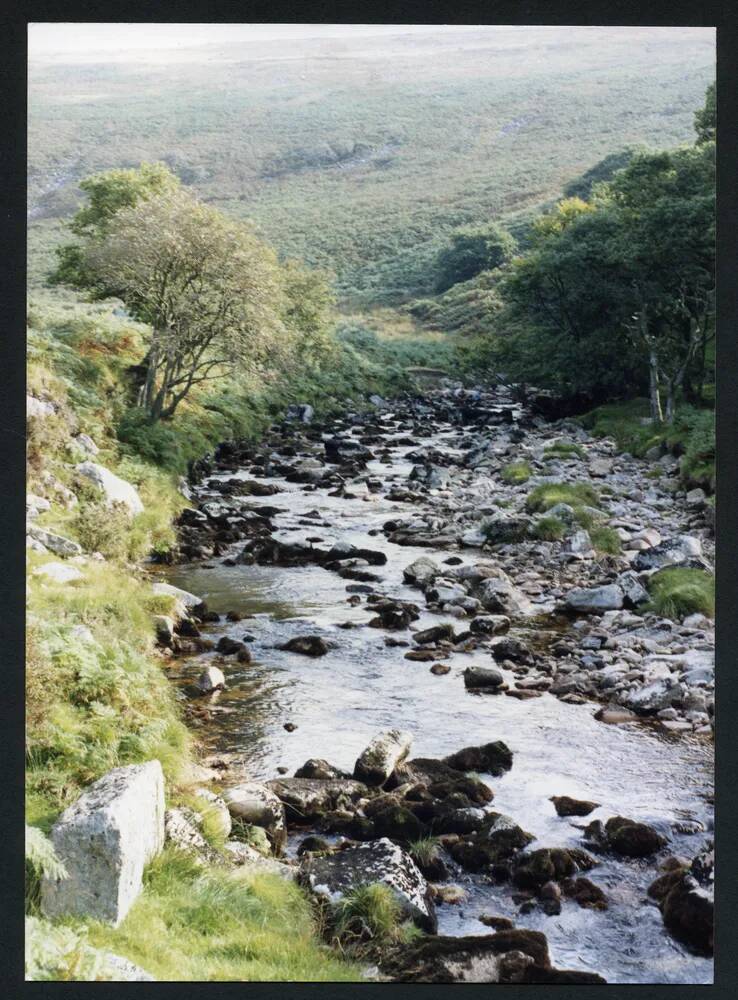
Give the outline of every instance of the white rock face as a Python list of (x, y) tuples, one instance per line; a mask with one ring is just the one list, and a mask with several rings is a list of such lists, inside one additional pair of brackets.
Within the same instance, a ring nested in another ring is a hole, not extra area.
[(32, 575), (36, 577), (43, 577), (55, 583), (64, 583), (82, 579), (83, 575), (81, 571), (74, 566), (64, 564), (57, 562), (49, 562), (35, 569)]
[(144, 506), (135, 487), (130, 483), (120, 478), (104, 467), (91, 461), (85, 461), (75, 466), (76, 472), (88, 479), (103, 492), (109, 505), (116, 503), (123, 503), (133, 515), (143, 512)]
[(276, 853), (282, 853), (287, 837), (285, 811), (283, 804), (274, 792), (264, 785), (256, 782), (244, 782), (225, 791), (222, 797), (226, 804), (232, 817), (239, 818), (250, 824), (261, 827), (265, 830)]
[(60, 817), (50, 833), (53, 845), (69, 876), (65, 880), (42, 879), (42, 910), (49, 919), (66, 915), (89, 917), (117, 925), (122, 921), (141, 890), (144, 866), (160, 851), (164, 843), (164, 780), (160, 762), (155, 760), (146, 763), (116, 768), (97, 781)]
[(27, 532), (28, 536), (44, 545), (46, 549), (61, 557), (65, 558), (77, 555), (81, 555), (83, 551), (80, 545), (72, 540), (60, 535), (51, 532), (32, 524), (27, 526)]
[(407, 758), (412, 744), (412, 734), (395, 729), (377, 734), (355, 762), (354, 777), (359, 781), (372, 786), (382, 785), (398, 765)]
[(188, 609), (199, 606), (202, 602), (201, 598), (191, 593), (164, 582), (155, 582), (152, 587), (154, 595), (167, 595), (176, 598), (184, 607)]
[(51, 505), (47, 499), (33, 494), (26, 494), (26, 517), (30, 520), (35, 519), (40, 513), (48, 511)]
[(85, 454), (91, 457), (96, 456), (99, 452), (99, 448), (88, 434), (81, 433), (74, 437), (74, 442), (81, 450)]

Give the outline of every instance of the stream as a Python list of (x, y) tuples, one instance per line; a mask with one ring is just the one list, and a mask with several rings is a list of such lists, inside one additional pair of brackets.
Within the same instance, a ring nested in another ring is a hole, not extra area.
[[(692, 859), (712, 829), (712, 742), (691, 734), (671, 734), (645, 721), (611, 726), (594, 720), (597, 703), (569, 704), (548, 693), (530, 700), (469, 693), (460, 676), (469, 664), (490, 665), (487, 650), (453, 654), (448, 675), (432, 675), (428, 663), (404, 660), (402, 647), (387, 646), (383, 629), (363, 627), (374, 615), (367, 606), (346, 602), (357, 585), (320, 566), (226, 565), (216, 558), (157, 568), (159, 578), (202, 597), (215, 613), (238, 612), (243, 620), (206, 626), (203, 634), (212, 639), (248, 636), (253, 662), (241, 664), (210, 653), (171, 664), (170, 675), (183, 690), (213, 657), (226, 674), (227, 688), (197, 735), (209, 752), (237, 751), (246, 755), (249, 775), (257, 781), (277, 777), (279, 767), (291, 774), (309, 758), (324, 758), (348, 772), (376, 732), (396, 727), (414, 734), (412, 756), (442, 757), (466, 746), (502, 739), (514, 753), (512, 770), (487, 782), (494, 791), (493, 809), (510, 815), (537, 839), (532, 847), (582, 846), (581, 829), (592, 820), (618, 814), (646, 822), (670, 838), (669, 852)], [(646, 888), (658, 874), (654, 859), (620, 859), (604, 853), (590, 875), (608, 896), (609, 908), (601, 913), (565, 900), (560, 915), (546, 916), (538, 907), (524, 914), (513, 901), (511, 885), (496, 885), (449, 862), (451, 880), (468, 893), (461, 905), (438, 905), (439, 933), (453, 935), (488, 933), (477, 917), (483, 913), (512, 917), (516, 925), (545, 932), (554, 965), (599, 973), (611, 983), (712, 983), (712, 959), (696, 955), (666, 932), (658, 907), (646, 897)], [(403, 582), (402, 569), (422, 555), (440, 562), (456, 553), (467, 563), (480, 558), (475, 552), (393, 544), (381, 531), (387, 519), (408, 516), (408, 505), (361, 489), (353, 500), (277, 477), (258, 477), (252, 469), (238, 471), (236, 477), (279, 486), (281, 492), (267, 501), (287, 510), (273, 518), (275, 538), (291, 542), (313, 536), (386, 552), (388, 562), (377, 569), (382, 593), (423, 605), (421, 593)], [(389, 459), (368, 462), (368, 473), (385, 483), (405, 483), (414, 463), (405, 457), (419, 445), (449, 448), (460, 429), (450, 427), (410, 445), (393, 442), (403, 434), (388, 427)], [(274, 648), (293, 636), (320, 633), (334, 645), (324, 657), (312, 658)], [(559, 817), (548, 799), (553, 794), (600, 802), (600, 808), (584, 819)], [(541, 617), (515, 624), (510, 634), (523, 638), (532, 628), (550, 630), (553, 639), (566, 627), (556, 617)], [(424, 628), (450, 619), (423, 609), (413, 628)], [(673, 824), (694, 822), (700, 833), (679, 833)], [(323, 524), (300, 523), (306, 513), (318, 511)], [(234, 478), (232, 471), (212, 478)]]

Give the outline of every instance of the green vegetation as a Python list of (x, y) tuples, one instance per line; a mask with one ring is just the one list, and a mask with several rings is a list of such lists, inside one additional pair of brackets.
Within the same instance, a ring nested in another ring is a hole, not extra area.
[(422, 867), (426, 867), (432, 863), (437, 859), (439, 852), (439, 842), (436, 837), (428, 836), (409, 843), (408, 847), (408, 851), (413, 860)]
[(596, 490), (590, 485), (586, 483), (573, 483), (553, 482), (538, 484), (528, 495), (526, 502), (526, 509), (531, 512), (544, 512), (559, 503), (563, 503), (575, 508), (585, 506), (596, 508), (599, 506), (599, 497)]
[(516, 243), (512, 235), (496, 222), (483, 225), (467, 226), (454, 230), (450, 235), (448, 245), (439, 252), (436, 265), (438, 275), (437, 282), (437, 291), (444, 292), (457, 283), (467, 281), (484, 271), (489, 271), (501, 267), (511, 259), (516, 249)]
[(561, 540), (564, 536), (566, 531), (566, 527), (562, 520), (555, 516), (546, 516), (537, 520), (533, 528), (534, 536), (541, 540), (552, 541)]
[(76, 211), (78, 180), (101, 170), (162, 159), (187, 186), (234, 218), (250, 219), (281, 255), (335, 271), (340, 299), (364, 305), (433, 292), (436, 256), (453, 229), (499, 218), (512, 232), (514, 217), (557, 197), (563, 186), (614, 150), (645, 143), (664, 149), (689, 140), (694, 111), (714, 73), (714, 46), (709, 32), (686, 29), (511, 27), (445, 29), (422, 38), (307, 39), (285, 43), (217, 45), (176, 64), (34, 60), (29, 69), (29, 157), (31, 270), (38, 276), (49, 247), (59, 236), (56, 220)]
[(532, 469), (529, 463), (522, 461), (510, 463), (503, 468), (500, 474), (503, 481), (509, 484), (514, 485), (521, 484), (527, 481), (532, 475)]
[(678, 619), (694, 613), (700, 613), (712, 618), (715, 612), (715, 585), (714, 576), (709, 572), (697, 569), (678, 567), (668, 567), (654, 574), (649, 580), (648, 587), (652, 599), (647, 609), (667, 618)]
[(589, 528), (589, 533), (593, 546), (598, 553), (603, 554), (618, 555), (621, 551), (622, 545), (620, 537), (615, 529), (607, 526), (594, 525)]
[(391, 888), (383, 883), (376, 882), (356, 886), (344, 895), (336, 906), (333, 928), (334, 938), (344, 946), (356, 952), (361, 950), (361, 945), (369, 943), (373, 945), (399, 942), (414, 937), (414, 929), (404, 924), (400, 903)]
[(544, 448), (544, 459), (550, 459), (559, 458), (568, 459), (574, 457), (584, 458), (586, 453), (582, 447), (575, 443), (557, 442)]
[(187, 855), (168, 848), (147, 868), (144, 890), (118, 929), (94, 922), (87, 923), (89, 944), (129, 958), (160, 980), (187, 981), (235, 980), (240, 981), (351, 981), (360, 978), (359, 968), (334, 956), (320, 945), (313, 913), (306, 897), (297, 886), (275, 875), (254, 875), (238, 869), (203, 869)]

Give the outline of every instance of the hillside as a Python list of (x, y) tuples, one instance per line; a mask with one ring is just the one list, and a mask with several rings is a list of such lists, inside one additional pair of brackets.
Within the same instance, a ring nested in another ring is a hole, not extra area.
[(37, 285), (60, 233), (59, 221), (79, 204), (78, 180), (94, 171), (162, 159), (203, 196), (233, 216), (251, 219), (281, 252), (334, 271), (343, 301), (355, 308), (427, 293), (428, 263), (450, 229), (481, 217), (516, 215), (559, 195), (566, 184), (606, 156), (637, 143), (664, 149), (692, 139), (692, 114), (714, 74), (713, 32), (697, 29), (485, 27), (406, 35), (210, 46), (105, 63), (58, 57), (34, 60), (29, 79), (29, 251), (32, 283)]

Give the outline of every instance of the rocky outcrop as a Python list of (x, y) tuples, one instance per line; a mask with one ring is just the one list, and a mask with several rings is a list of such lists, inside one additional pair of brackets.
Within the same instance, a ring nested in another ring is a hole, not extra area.
[(42, 884), (42, 910), (47, 917), (75, 916), (96, 919), (117, 925), (122, 921), (141, 890), (144, 866), (161, 850), (164, 842), (164, 784), (161, 766), (157, 760), (115, 769), (94, 783), (75, 803), (64, 812), (52, 829), (51, 839), (57, 854), (67, 871), (68, 878), (59, 880), (44, 878)]

